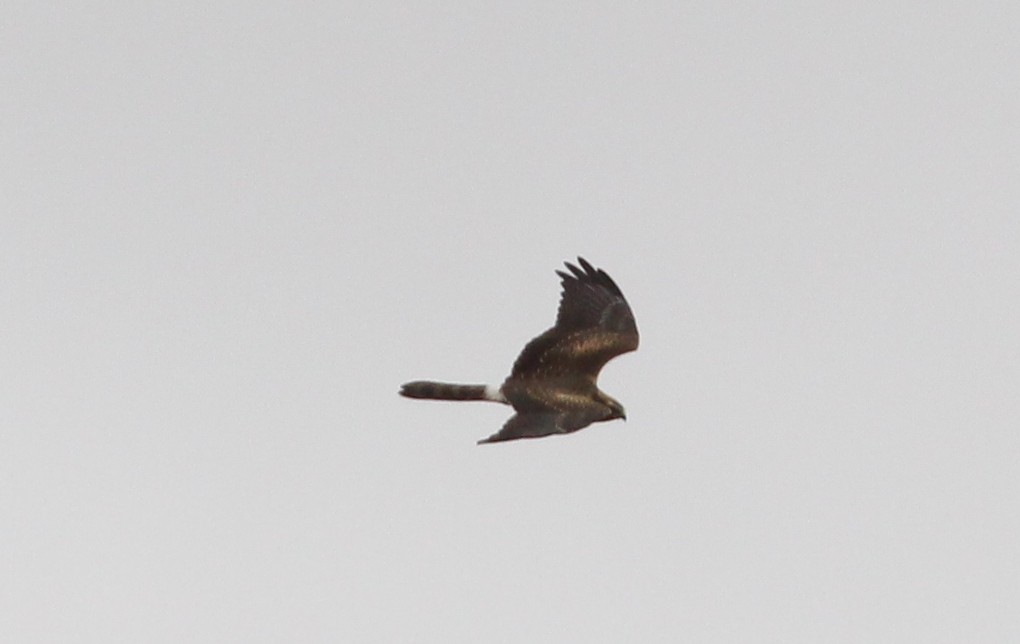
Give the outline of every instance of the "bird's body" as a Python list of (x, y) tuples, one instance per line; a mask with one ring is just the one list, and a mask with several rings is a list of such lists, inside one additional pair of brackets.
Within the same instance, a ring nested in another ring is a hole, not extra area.
[(417, 381), (404, 384), (400, 392), (404, 397), (443, 400), (487, 400), (511, 405), (516, 411), (500, 431), (478, 443), (487, 443), (575, 432), (595, 422), (626, 418), (623, 405), (597, 388), (597, 377), (602, 367), (615, 356), (638, 349), (639, 337), (632, 312), (619, 288), (605, 272), (578, 258), (581, 268), (567, 263), (570, 274), (558, 270), (563, 288), (556, 324), (527, 344), (516, 361), (510, 374), (500, 387)]

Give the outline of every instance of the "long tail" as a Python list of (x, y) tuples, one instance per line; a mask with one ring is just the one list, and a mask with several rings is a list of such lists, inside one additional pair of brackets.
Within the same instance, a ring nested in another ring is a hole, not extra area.
[(470, 385), (445, 383), (430, 381), (413, 381), (401, 386), (400, 395), (411, 398), (422, 399), (469, 401), (484, 401), (507, 402), (498, 389), (484, 385)]

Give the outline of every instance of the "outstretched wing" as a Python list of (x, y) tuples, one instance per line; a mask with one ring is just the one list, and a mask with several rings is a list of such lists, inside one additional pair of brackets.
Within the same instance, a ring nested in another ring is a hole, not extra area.
[(504, 425), (500, 431), (485, 439), (479, 440), (477, 444), (483, 444), (527, 438), (534, 438), (575, 432), (602, 418), (599, 409), (593, 406), (565, 411), (544, 411), (520, 412), (512, 416)]
[(557, 271), (563, 288), (555, 326), (527, 344), (515, 363), (510, 378), (522, 378), (582, 375), (594, 382), (604, 364), (614, 357), (638, 349), (639, 337), (634, 316), (619, 287), (603, 270), (594, 268), (585, 259), (578, 257), (580, 268), (569, 263), (564, 263), (570, 272)]

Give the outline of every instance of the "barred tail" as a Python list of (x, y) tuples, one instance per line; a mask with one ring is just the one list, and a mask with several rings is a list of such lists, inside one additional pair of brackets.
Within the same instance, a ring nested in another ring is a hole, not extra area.
[(496, 389), (483, 385), (476, 385), (454, 384), (429, 381), (415, 381), (401, 385), (400, 395), (411, 398), (424, 399), (470, 401), (481, 400), (487, 400), (501, 402), (507, 402), (502, 394)]

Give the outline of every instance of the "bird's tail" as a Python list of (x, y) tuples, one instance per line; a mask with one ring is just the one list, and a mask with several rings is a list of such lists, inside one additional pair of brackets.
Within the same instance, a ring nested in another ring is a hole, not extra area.
[(484, 401), (507, 402), (498, 389), (484, 385), (473, 385), (445, 383), (430, 381), (413, 381), (401, 386), (400, 395), (411, 398), (422, 399), (469, 401)]

